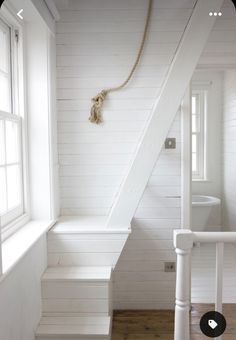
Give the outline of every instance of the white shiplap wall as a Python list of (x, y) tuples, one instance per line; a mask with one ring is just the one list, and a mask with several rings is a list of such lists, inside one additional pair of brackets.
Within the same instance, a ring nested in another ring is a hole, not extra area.
[(180, 115), (178, 113), (169, 133), (169, 137), (175, 137), (177, 142), (176, 149), (172, 150), (163, 149), (150, 178), (133, 220), (132, 227), (132, 232), (127, 242), (119, 260), (115, 270), (114, 297), (114, 308), (121, 309), (131, 308), (136, 309), (166, 309), (174, 307), (175, 293), (175, 273), (164, 273), (164, 262), (175, 261), (175, 253), (173, 249), (173, 230), (180, 227), (181, 204), (180, 195), (181, 188), (180, 183), (181, 160), (180, 143)]
[[(232, 0), (225, 0), (221, 10), (222, 16), (217, 18), (216, 22), (209, 38), (208, 42), (200, 59), (199, 63), (199, 67), (208, 68), (213, 68), (213, 69), (218, 67), (222, 68), (232, 66), (236, 67), (236, 12)], [(208, 20), (211, 20), (210, 16)]]
[(236, 212), (235, 208), (236, 196), (236, 132), (236, 70), (232, 70), (225, 73), (224, 90), (224, 98), (223, 121), (223, 223), (226, 229), (236, 231)]
[[(91, 125), (88, 121), (90, 98), (103, 88), (119, 84), (126, 77), (135, 58), (138, 49), (146, 15), (147, 0), (102, 0), (72, 1), (60, 1), (61, 20), (57, 25), (58, 127), (60, 169), (61, 215), (107, 215), (116, 193), (131, 160), (152, 108), (191, 13), (195, 0), (154, 0), (151, 29), (142, 59), (134, 78), (126, 89), (109, 95), (104, 107), (104, 124), (100, 126)], [(178, 114), (169, 135), (177, 138), (177, 150), (163, 150), (136, 213), (133, 223), (133, 230), (115, 271), (114, 280), (114, 308), (171, 308), (174, 304), (175, 275), (171, 273), (164, 273), (164, 261), (174, 261), (175, 257), (172, 244), (172, 229), (180, 227), (180, 118)]]
[(88, 121), (91, 97), (97, 94), (102, 88), (117, 85), (125, 79), (133, 63), (140, 43), (146, 15), (147, 1), (139, 0), (113, 0), (63, 1), (59, 0), (61, 19), (57, 25), (58, 129), (58, 144), (60, 167), (61, 215), (107, 215), (111, 206), (120, 184), (133, 156), (144, 127), (169, 67), (194, 5), (195, 0), (154, 0), (151, 29), (142, 59), (135, 76), (127, 88), (119, 92), (110, 94), (104, 106), (104, 124), (100, 126), (91, 125)]
[[(142, 59), (134, 78), (126, 89), (110, 95), (104, 106), (104, 124), (100, 126), (91, 125), (88, 121), (91, 97), (105, 87), (116, 85), (124, 80), (132, 65), (138, 49), (146, 15), (147, 0), (56, 0), (60, 10), (61, 18), (57, 25), (58, 145), (60, 168), (61, 215), (107, 215), (123, 177), (128, 168), (153, 105), (156, 99), (193, 8), (195, 0), (154, 0), (151, 29)], [(180, 227), (180, 122), (178, 114), (169, 135), (177, 138), (177, 150), (163, 150), (148, 184), (133, 221), (133, 230), (115, 272), (114, 292), (115, 308), (172, 308), (174, 303), (175, 276), (164, 272), (164, 261), (176, 260), (172, 247), (172, 229)], [(211, 64), (216, 42), (222, 44), (222, 37), (227, 37), (227, 48), (236, 43), (235, 35), (231, 33), (230, 17), (223, 27), (224, 33), (219, 30), (213, 31), (207, 46), (200, 63), (204, 68)], [(232, 4), (227, 0), (224, 5), (229, 17)], [(231, 48), (228, 61), (234, 62)], [(217, 57), (213, 63), (219, 64)]]

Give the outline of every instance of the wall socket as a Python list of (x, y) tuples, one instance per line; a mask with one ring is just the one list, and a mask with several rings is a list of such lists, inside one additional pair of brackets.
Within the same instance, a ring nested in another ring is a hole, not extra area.
[(165, 262), (164, 264), (164, 268), (165, 272), (176, 272), (176, 263), (174, 262)]
[(166, 138), (165, 143), (165, 149), (176, 149), (176, 138)]

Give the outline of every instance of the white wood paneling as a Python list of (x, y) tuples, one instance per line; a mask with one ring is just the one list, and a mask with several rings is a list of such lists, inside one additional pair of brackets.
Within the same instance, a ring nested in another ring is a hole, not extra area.
[[(102, 215), (108, 214), (111, 206), (124, 174), (130, 164), (153, 105), (160, 92), (160, 88), (174, 56), (174, 51), (180, 41), (183, 31), (180, 23), (187, 23), (196, 0), (155, 0), (152, 19), (153, 23), (148, 38), (143, 57), (134, 79), (127, 88), (122, 91), (109, 95), (103, 109), (104, 123), (98, 127), (87, 122), (90, 108), (90, 98), (106, 85), (115, 85), (125, 78), (131, 67), (139, 45), (146, 13), (146, 2), (142, 0), (126, 0), (112, 1), (108, 0), (68, 1), (58, 0), (61, 18), (57, 28), (58, 130), (59, 136), (60, 186), (63, 203), (77, 203), (77, 207), (61, 207), (61, 213), (67, 215), (73, 214)], [(172, 151), (163, 149), (139, 206), (133, 223), (133, 233), (126, 245), (114, 276), (115, 308), (171, 308), (175, 305), (173, 295), (175, 284), (175, 274), (163, 272), (164, 261), (175, 261), (175, 254), (172, 248), (172, 229), (180, 227), (180, 122), (178, 115), (169, 133), (169, 137), (177, 137), (177, 149)], [(119, 252), (106, 253), (102, 252), (92, 253), (84, 252), (66, 253), (57, 252), (49, 254), (49, 265), (114, 265), (119, 257)], [(212, 42), (218, 42), (218, 36), (224, 37), (224, 41), (230, 43), (235, 40), (235, 35), (228, 31), (226, 35), (220, 31), (214, 31), (211, 36)], [(140, 297), (140, 292), (150, 291), (150, 298), (144, 302)], [(228, 4), (226, 16), (231, 16)], [(127, 294), (125, 290), (132, 291), (132, 297)], [(107, 206), (100, 207), (101, 203), (107, 202)], [(161, 27), (166, 30), (154, 32)], [(94, 27), (99, 27), (99, 31), (95, 31)], [(124, 26), (126, 31), (122, 32)]]
[[(161, 93), (159, 97), (155, 102), (150, 119), (146, 127), (139, 145), (136, 151), (135, 156), (127, 175), (123, 181), (112, 208), (107, 223), (108, 227), (124, 226), (132, 220), (136, 208), (150, 176), (156, 161), (161, 151), (162, 145), (168, 133), (171, 124), (174, 118), (191, 78), (215, 21), (212, 17), (209, 21), (209, 12), (213, 6), (215, 11), (219, 11), (224, 0), (214, 1), (204, 1), (200, 0), (196, 4), (172, 63), (170, 69), (163, 85)], [(198, 34), (196, 37), (196, 30), (198, 30)], [(201, 25), (198, 24), (201, 19)], [(157, 130), (160, 125), (161, 129)]]
[[(151, 26), (144, 52), (137, 72), (127, 88), (121, 91), (110, 95), (104, 106), (104, 124), (98, 127), (89, 123), (88, 118), (90, 107), (90, 99), (102, 88), (116, 85), (124, 80), (132, 65), (140, 43), (147, 7), (147, 3), (139, 0), (117, 1), (111, 1), (104, 0), (84, 2), (71, 0), (66, 2), (60, 1), (56, 2), (60, 10), (61, 19), (57, 24), (57, 51), (58, 145), (60, 168), (61, 206), (61, 214), (66, 215), (74, 214), (103, 215), (108, 214), (117, 191), (132, 159), (141, 135), (147, 121), (155, 99), (158, 95), (188, 20), (196, 0), (182, 0), (154, 1)], [(152, 181), (156, 181), (161, 171), (166, 171), (167, 180), (178, 182), (179, 173), (179, 163), (170, 168), (160, 163), (160, 167)], [(168, 187), (165, 192), (161, 189), (163, 195), (167, 195)], [(159, 180), (161, 186), (166, 183)], [(166, 208), (163, 203), (160, 208)], [(161, 215), (166, 215), (164, 210)]]
[[(164, 147), (156, 164), (133, 220), (132, 225), (132, 232), (121, 255), (114, 273), (114, 307), (118, 309), (135, 308), (146, 309), (163, 309), (174, 308), (175, 273), (164, 273), (164, 262), (176, 261), (176, 257), (173, 248), (172, 236), (173, 230), (180, 227), (180, 185), (181, 151), (179, 148), (174, 150), (165, 150)], [(178, 113), (172, 126), (169, 133), (169, 137), (174, 137), (181, 132), (180, 113)], [(172, 168), (174, 163), (174, 169), (171, 174), (169, 172)]]
[(222, 16), (217, 18), (216, 22), (209, 38), (207, 44), (201, 57), (199, 61), (199, 67), (202, 68), (229, 68), (236, 67), (236, 12), (233, 4), (231, 0), (225, 0), (221, 10)]
[(227, 230), (236, 231), (236, 213), (235, 209), (236, 193), (236, 179), (235, 175), (236, 157), (236, 150), (235, 146), (236, 134), (236, 114), (235, 116), (236, 108), (236, 71), (235, 70), (231, 71), (227, 71), (225, 74), (224, 89), (223, 126), (223, 225)]
[[(203, 244), (200, 248), (196, 247), (193, 248), (192, 263), (192, 303), (213, 303), (215, 300), (215, 267), (216, 255), (215, 244)], [(235, 268), (236, 250), (233, 245), (225, 245), (224, 265), (223, 280), (223, 303), (236, 303), (236, 294), (235, 290), (236, 280), (236, 272)]]

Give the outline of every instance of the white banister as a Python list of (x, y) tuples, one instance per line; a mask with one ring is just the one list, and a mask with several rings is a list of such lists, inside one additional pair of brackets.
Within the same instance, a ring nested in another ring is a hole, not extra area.
[(223, 272), (224, 252), (224, 243), (220, 242), (216, 244), (216, 279), (215, 298), (215, 310), (218, 312), (222, 313), (222, 309), (223, 291)]
[[(176, 294), (175, 322), (174, 340), (190, 340), (190, 319), (189, 312), (191, 301), (190, 302), (191, 262), (191, 254), (194, 242), (201, 243), (216, 243), (216, 277), (215, 300), (215, 311), (222, 313), (223, 291), (223, 274), (224, 252), (224, 243), (236, 243), (236, 232), (194, 232), (188, 229), (180, 229), (174, 231), (174, 245), (177, 256)], [(215, 339), (221, 340), (222, 336)]]
[[(223, 273), (224, 253), (224, 244), (223, 242), (219, 242), (217, 243), (216, 244), (216, 278), (215, 297), (215, 311), (222, 313), (223, 290)], [(222, 338), (222, 336), (218, 337), (214, 339), (221, 340)]]
[(175, 331), (174, 340), (190, 340), (189, 316), (190, 306), (190, 298), (191, 258), (191, 250), (193, 246), (193, 239), (191, 231), (183, 230), (175, 231), (174, 243), (176, 251), (177, 257), (177, 266), (176, 289), (176, 294), (175, 317)]
[(236, 243), (236, 232), (193, 232), (194, 242), (205, 243), (216, 243), (220, 242), (225, 243)]

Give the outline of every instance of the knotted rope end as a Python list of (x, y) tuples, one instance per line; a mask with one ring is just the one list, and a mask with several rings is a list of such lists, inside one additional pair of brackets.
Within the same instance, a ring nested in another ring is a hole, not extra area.
[(92, 105), (90, 113), (89, 121), (92, 123), (98, 124), (102, 123), (102, 114), (101, 114), (103, 103), (106, 97), (107, 93), (107, 91), (103, 90), (102, 91), (92, 98)]

